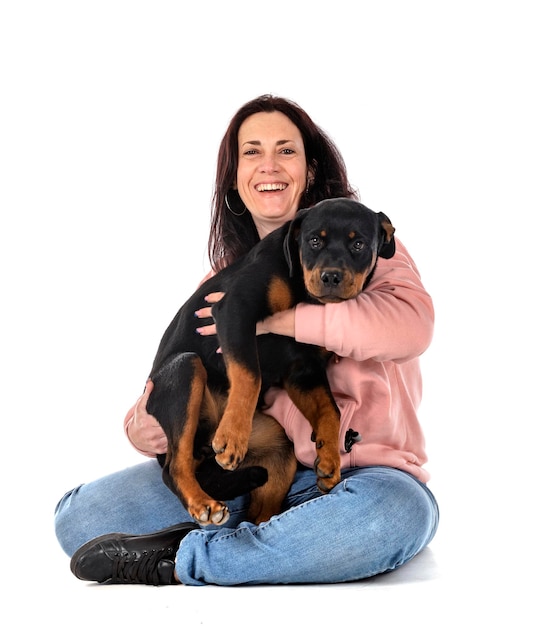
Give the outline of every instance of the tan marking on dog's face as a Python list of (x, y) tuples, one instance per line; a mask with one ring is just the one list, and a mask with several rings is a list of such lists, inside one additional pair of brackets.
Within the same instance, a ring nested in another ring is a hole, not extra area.
[(339, 302), (357, 297), (361, 292), (373, 265), (369, 269), (362, 273), (355, 273), (345, 270), (343, 272), (343, 277), (339, 287), (330, 291), (326, 291), (321, 279), (322, 268), (316, 267), (310, 270), (303, 267), (303, 275), (306, 288), (311, 296), (322, 303), (334, 303)]
[(273, 313), (285, 310), (291, 308), (293, 305), (293, 300), (290, 287), (286, 281), (278, 277), (273, 277), (269, 284), (267, 294), (269, 306)]
[[(300, 252), (300, 259), (303, 275), (304, 284), (310, 296), (322, 303), (335, 303), (350, 299), (357, 297), (364, 287), (367, 279), (370, 273), (374, 267), (377, 259), (377, 254), (373, 250), (370, 266), (362, 272), (360, 271), (356, 273), (347, 267), (342, 267), (339, 261), (336, 267), (330, 266), (316, 265), (312, 267), (308, 267), (304, 260), (302, 246)], [(322, 272), (331, 272), (338, 271), (342, 273), (342, 280), (340, 285), (331, 289), (324, 284), (321, 279)], [(351, 230), (347, 232), (347, 240), (354, 241), (359, 235), (357, 231)], [(317, 234), (322, 238), (327, 237), (327, 229), (321, 229)]]

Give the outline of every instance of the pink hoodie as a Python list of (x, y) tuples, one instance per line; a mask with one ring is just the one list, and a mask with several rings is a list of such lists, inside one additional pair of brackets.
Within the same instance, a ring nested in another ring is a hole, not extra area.
[[(431, 298), (425, 290), (414, 262), (400, 241), (396, 241), (396, 254), (389, 260), (380, 258), (374, 276), (365, 291), (354, 300), (338, 304), (316, 305), (299, 304), (296, 308), (295, 323), (295, 337), (297, 341), (323, 346), (337, 355), (328, 368), (329, 383), (341, 412), (341, 449), (342, 467), (380, 465), (395, 467), (409, 472), (425, 483), (430, 476), (422, 466), (427, 460), (423, 434), (416, 415), (423, 389), (418, 357), (429, 347), (433, 335), (434, 312)], [(311, 437), (311, 427), (282, 389), (270, 389), (265, 398), (268, 405), (264, 410), (281, 424), (294, 444), (297, 458), (305, 465), (312, 466), (315, 459), (315, 449)], [(345, 433), (350, 428), (362, 436), (348, 454), (344, 448)]]
[[(429, 347), (433, 335), (434, 312), (431, 298), (425, 290), (414, 262), (401, 242), (396, 239), (396, 254), (390, 259), (379, 259), (375, 273), (369, 285), (356, 299), (338, 304), (315, 305), (297, 304), (295, 318), (295, 337), (297, 341), (323, 346), (337, 355), (327, 368), (330, 384), (341, 413), (341, 451), (342, 467), (380, 465), (395, 467), (409, 472), (423, 482), (429, 481), (429, 474), (423, 467), (427, 460), (423, 434), (417, 418), (417, 410), (421, 399), (422, 383), (418, 357)], [(304, 465), (312, 467), (316, 456), (309, 423), (297, 409), (284, 390), (273, 388), (267, 392), (265, 412), (271, 415), (283, 426), (294, 445), (297, 458)], [(361, 440), (347, 453), (344, 448), (344, 437), (349, 428), (361, 434)], [(125, 430), (133, 415), (133, 407), (125, 417)]]

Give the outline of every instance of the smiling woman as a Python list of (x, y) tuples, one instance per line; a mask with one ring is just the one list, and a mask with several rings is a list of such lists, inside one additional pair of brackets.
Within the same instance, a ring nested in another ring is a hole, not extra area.
[(300, 198), (313, 179), (307, 163), (302, 136), (298, 128), (291, 122), (287, 116), (279, 112), (256, 113), (245, 120), (239, 130), (238, 142), (239, 148), (239, 160), (235, 185), (241, 199), (251, 214), (260, 238), (276, 229), (277, 225), (294, 217), (300, 204)]
[[(334, 354), (327, 367), (329, 385), (340, 411), (340, 469), (327, 495), (318, 490), (313, 469), (319, 465), (310, 424), (284, 389), (272, 388), (265, 394), (265, 412), (282, 427), (293, 444), (298, 465), (296, 475), (279, 514), (258, 525), (248, 521), (249, 494), (226, 501), (230, 517), (219, 525), (198, 527), (175, 494), (164, 486), (157, 456), (168, 450), (158, 421), (147, 410), (152, 382), (125, 417), (125, 430), (132, 444), (150, 460), (69, 491), (57, 505), (55, 522), (58, 540), (71, 559), (71, 571), (79, 578), (101, 582), (166, 584), (221, 585), (343, 582), (361, 579), (396, 568), (412, 559), (432, 540), (438, 525), (438, 506), (428, 486), (424, 438), (417, 416), (422, 388), (419, 357), (431, 343), (434, 322), (431, 296), (425, 290), (412, 258), (402, 243), (395, 238), (396, 249), (379, 259), (365, 291), (347, 301), (321, 304), (302, 303), (264, 319), (258, 331), (294, 337), (299, 343), (314, 345)], [(338, 148), (298, 105), (282, 97), (262, 96), (245, 104), (234, 115), (220, 145), (208, 249), (213, 271), (229, 267), (267, 234), (290, 221), (300, 210), (330, 198), (355, 198)], [(358, 249), (348, 221), (346, 244)], [(197, 310), (197, 318), (211, 317), (211, 309)], [(222, 293), (209, 293), (207, 302), (218, 301)], [(245, 292), (230, 296), (242, 304)], [(307, 379), (305, 361), (300, 359), (303, 377)], [(339, 279), (333, 267), (330, 286)], [(323, 241), (327, 226), (316, 231)], [(386, 237), (391, 238), (390, 224), (386, 224)]]
[[(270, 96), (263, 96), (248, 102), (238, 110), (230, 122), (219, 148), (208, 249), (211, 265), (214, 271), (221, 269), (250, 250), (261, 237), (255, 220), (249, 210), (258, 211), (257, 193), (276, 193), (279, 199), (275, 206), (267, 199), (275, 212), (274, 219), (261, 213), (260, 228), (279, 225), (278, 212), (289, 213), (288, 203), (295, 197), (298, 203), (297, 209), (307, 208), (322, 200), (333, 197), (356, 198), (356, 194), (349, 182), (342, 156), (332, 140), (317, 126), (303, 109), (287, 99)], [(251, 179), (253, 184), (278, 183), (280, 191), (266, 192), (249, 187)], [(271, 173), (264, 173), (265, 163), (261, 160), (266, 156), (270, 160)], [(254, 169), (258, 166), (263, 169), (252, 179)]]

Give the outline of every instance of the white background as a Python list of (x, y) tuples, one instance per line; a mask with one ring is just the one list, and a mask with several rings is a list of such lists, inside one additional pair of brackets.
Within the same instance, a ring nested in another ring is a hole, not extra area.
[[(535, 1), (332, 1), (217, 2), (19, 1), (0, 4), (0, 203), (2, 439), (2, 572), (8, 597), (23, 587), (29, 596), (13, 604), (20, 624), (33, 615), (53, 616), (57, 623), (83, 623), (86, 616), (123, 615), (134, 624), (143, 611), (164, 611), (179, 624), (243, 621), (245, 603), (254, 600), (271, 623), (283, 618), (291, 601), (290, 618), (314, 623), (371, 616), (406, 623), (432, 623), (441, 617), (489, 621), (492, 615), (526, 625), (540, 619), (532, 579), (539, 561), (538, 462), (539, 404), (537, 234), (541, 164), (540, 21)], [(206, 272), (206, 243), (218, 145), (233, 114), (246, 100), (269, 92), (296, 100), (337, 143), (364, 204), (388, 214), (416, 261), (435, 303), (437, 319), (434, 342), (423, 358), (425, 392), (421, 415), (427, 438), (432, 488), (441, 504), (441, 528), (427, 555), (392, 579), (326, 588), (302, 587), (247, 590), (168, 588), (94, 588), (74, 579), (54, 537), (52, 519), (55, 502), (71, 487), (141, 460), (124, 438), (121, 420), (142, 389), (161, 335), (178, 307)]]

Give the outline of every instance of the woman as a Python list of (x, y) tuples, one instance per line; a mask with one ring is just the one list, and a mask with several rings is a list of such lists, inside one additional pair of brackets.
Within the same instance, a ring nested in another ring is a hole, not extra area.
[[(224, 527), (199, 527), (193, 523), (176, 497), (163, 485), (160, 466), (155, 459), (79, 487), (66, 494), (57, 506), (55, 518), (58, 541), (71, 558), (72, 572), (81, 579), (117, 583), (183, 584), (328, 583), (357, 580), (395, 569), (410, 560), (430, 542), (438, 525), (438, 506), (426, 483), (424, 439), (416, 414), (422, 392), (418, 357), (430, 344), (433, 328), (433, 308), (413, 261), (399, 240), (394, 258), (380, 260), (369, 287), (353, 301), (327, 305), (301, 305), (262, 321), (257, 330), (295, 337), (298, 341), (323, 346), (337, 355), (328, 368), (330, 384), (341, 411), (341, 429), (354, 428), (362, 437), (349, 453), (342, 452), (342, 480), (329, 494), (323, 495), (317, 489), (312, 468), (315, 456), (309, 425), (283, 390), (273, 389), (266, 394), (267, 412), (282, 424), (292, 441), (300, 465), (281, 514), (258, 526), (245, 521), (247, 496), (227, 503), (232, 516)], [(354, 197), (339, 150), (298, 105), (282, 98), (263, 96), (245, 104), (232, 119), (219, 150), (209, 254), (214, 272), (227, 265), (250, 249), (261, 238), (293, 217), (298, 210), (328, 197)], [(157, 421), (144, 410), (152, 388), (151, 382), (124, 420), (127, 437), (142, 454), (151, 457), (166, 451), (166, 439)], [(195, 313), (202, 318), (211, 316), (209, 307)], [(203, 333), (215, 332), (213, 325), (200, 328)], [(209, 294), (209, 303), (216, 301), (222, 294)]]

